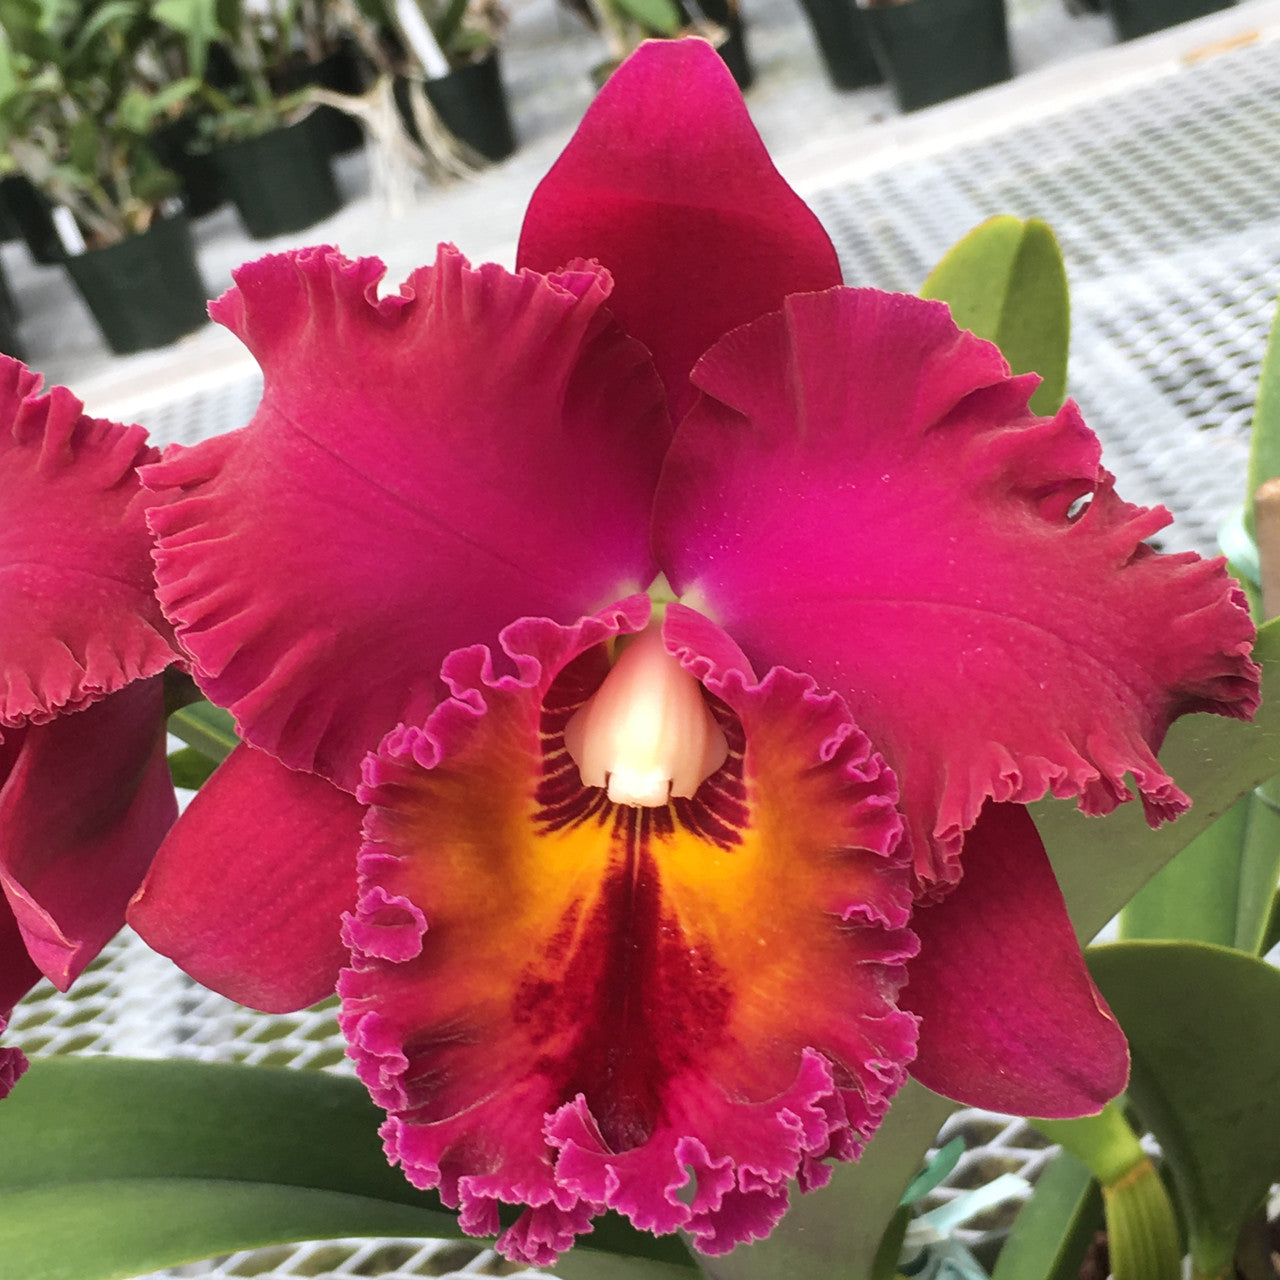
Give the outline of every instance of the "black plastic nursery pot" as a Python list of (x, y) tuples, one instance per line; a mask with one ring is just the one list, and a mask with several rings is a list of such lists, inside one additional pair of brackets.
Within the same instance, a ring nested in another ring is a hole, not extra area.
[(67, 257), (64, 262), (72, 280), (84, 299), (112, 350), (120, 355), (167, 345), (207, 322), (207, 293), (199, 272), (188, 220), (184, 212), (156, 219), (147, 231), (106, 247)]
[(912, 111), (1009, 79), (1012, 74), (1004, 0), (908, 0), (887, 6), (864, 9), (875, 54), (886, 79), (890, 82), (901, 110)]
[(18, 328), (18, 312), (10, 289), (2, 268), (0, 268), (0, 353), (20, 359), (26, 359)]
[(33, 261), (46, 265), (62, 262), (64, 254), (52, 217), (50, 203), (28, 179), (20, 175), (9, 175), (0, 180), (0, 197), (9, 220), (25, 242)]
[(873, 51), (865, 16), (853, 0), (801, 0), (830, 80), (838, 89), (851, 89), (882, 83), (883, 76)]
[(488, 159), (494, 161), (502, 160), (514, 152), (516, 145), (506, 94), (496, 50), (491, 50), (482, 60), (456, 68), (443, 77), (424, 81), (426, 96), (449, 132)]
[(245, 229), (253, 239), (264, 239), (303, 230), (336, 212), (343, 204), (331, 168), (330, 154), (312, 114), (293, 124), (273, 129), (254, 138), (215, 147), (211, 154), (224, 188), (236, 206)]
[[(740, 89), (745, 90), (754, 83), (754, 69), (750, 59), (746, 36), (746, 27), (739, 4), (732, 0), (694, 0), (695, 8), (709, 21), (723, 30), (724, 36), (716, 45), (717, 52), (728, 69)], [(688, 6), (678, 5), (682, 12), (688, 17)]]
[(1108, 0), (1108, 6), (1118, 37), (1123, 40), (1132, 39), (1233, 6), (1237, 0)]
[[(355, 42), (346, 42), (317, 63), (302, 63), (290, 67), (282, 74), (273, 78), (273, 87), (282, 94), (313, 86), (321, 87), (343, 95), (358, 96), (367, 88), (366, 66)], [(333, 106), (321, 104), (314, 108), (314, 125), (331, 155), (345, 154), (358, 149), (364, 145), (364, 131), (358, 120)]]
[(208, 153), (191, 149), (199, 134), (199, 118), (194, 115), (184, 115), (158, 129), (152, 139), (153, 150), (163, 166), (177, 175), (182, 184), (183, 199), (188, 215), (193, 218), (203, 217), (224, 205), (228, 198), (217, 169)]

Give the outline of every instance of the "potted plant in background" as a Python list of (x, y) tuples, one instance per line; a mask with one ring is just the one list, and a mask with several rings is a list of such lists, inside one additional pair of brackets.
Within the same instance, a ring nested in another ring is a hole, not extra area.
[(123, 353), (166, 344), (204, 323), (207, 294), (198, 272), (189, 226), (177, 196), (179, 180), (159, 162), (151, 142), (156, 125), (196, 89), (194, 80), (167, 82), (151, 55), (152, 26), (141, 0), (111, 0), (80, 6), (48, 7), (29, 0), (6, 0), (0, 8), (6, 40), (0, 78), (0, 167), (24, 176), (51, 207), (69, 274), (114, 352)]
[(564, 0), (569, 8), (602, 33), (609, 51), (609, 58), (592, 72), (599, 84), (645, 40), (693, 35), (705, 38), (716, 48), (740, 88), (745, 90), (754, 82), (754, 74), (746, 47), (744, 23), (737, 0), (696, 0), (690, 5), (681, 0)]
[(1107, 0), (1106, 6), (1120, 39), (1126, 40), (1138, 37), (1233, 6), (1237, 0)]
[(903, 112), (914, 110), (1011, 78), (1012, 72), (1004, 0), (862, 0), (875, 54)]
[(362, 119), (378, 143), (383, 159), (396, 158), (416, 173), (435, 178), (457, 177), (509, 156), (517, 145), (499, 62), (498, 41), (507, 15), (496, 0), (449, 0), (441, 4), (418, 0), (347, 0), (339, 8), (344, 23), (377, 75), (371, 87), (358, 97), (316, 92), (319, 101), (336, 106)]
[(801, 0), (801, 4), (813, 32), (818, 49), (831, 82), (839, 89), (852, 89), (882, 82), (883, 76), (872, 48), (865, 16), (853, 0)]
[[(316, 5), (299, 0), (269, 0), (263, 5), (251, 5), (241, 0), (159, 0), (153, 11), (157, 20), (186, 41), (190, 68), (201, 78), (200, 94), (207, 109), (199, 117), (199, 135), (190, 145), (207, 150), (224, 189), (236, 206), (248, 235), (260, 239), (302, 230), (335, 213), (342, 202), (331, 168), (331, 149), (305, 84), (307, 67), (317, 67), (324, 57), (321, 39), (324, 17)], [(216, 65), (223, 73), (210, 74)]]

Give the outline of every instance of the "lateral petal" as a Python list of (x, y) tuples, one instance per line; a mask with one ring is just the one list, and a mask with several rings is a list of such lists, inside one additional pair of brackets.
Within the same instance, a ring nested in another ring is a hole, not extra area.
[(7, 1018), (17, 1004), (44, 976), (31, 959), (22, 932), (6, 898), (0, 895), (0, 1019)]
[(701, 361), (693, 377), (705, 394), (679, 429), (656, 501), (655, 543), (674, 590), (728, 628), (755, 664), (785, 662), (839, 691), (899, 778), (917, 875), (925, 889), (958, 880), (960, 845), (987, 801), (1026, 803), (1045, 794), (1077, 797), (1084, 811), (1101, 815), (1131, 796), (1124, 775), (1131, 774), (1153, 826), (1183, 810), (1189, 802), (1154, 757), (1171, 720), (1193, 710), (1248, 717), (1258, 702), (1258, 670), (1249, 657), (1253, 632), (1241, 594), (1218, 560), (1155, 553), (1144, 542), (1171, 518), (1121, 502), (1099, 460), (1099, 445), (1070, 401), (1054, 419), (1036, 418), (1026, 407), (1035, 377), (1012, 378), (996, 347), (956, 329), (944, 305), (868, 290), (840, 289), (789, 299), (783, 310), (729, 335)]
[(899, 1002), (921, 1019), (918, 1054), (910, 1072), (927, 1087), (961, 1103), (1009, 1114), (1059, 1119), (1094, 1114), (1126, 1087), (1130, 1060), (1124, 1034), (1091, 979), (1035, 825), (1022, 805), (988, 805), (964, 841), (964, 877), (942, 902), (917, 908), (911, 922), (922, 943)]
[(128, 908), (129, 923), (152, 948), (167, 956), (203, 985), (240, 1003), (275, 1014), (301, 1009), (331, 994), (347, 954), (341, 939), (341, 916), (356, 900), (356, 863), (364, 808), (351, 796), (314, 775), (292, 772), (268, 755), (242, 744), (228, 757), (197, 794), (157, 854), (150, 872)]
[[(11, 1046), (0, 1045), (0, 1099), (5, 1098), (30, 1064), (21, 1049)], [(0, 1035), (4, 1032), (7, 1026), (7, 1019), (0, 1015)]]
[[(758, 683), (748, 670), (717, 665), (732, 642), (700, 643), (713, 628), (687, 610), (670, 605), (664, 630), (669, 650), (703, 683), (729, 742), (729, 759), (691, 797), (655, 809), (610, 805), (603, 789), (584, 787), (563, 743), (564, 726), (606, 674), (605, 641), (643, 626), (649, 606), (642, 596), (567, 628), (527, 618), (502, 634), (517, 676), (501, 676), (483, 646), (453, 653), (444, 670), (454, 694), (422, 729), (404, 726), (388, 737), (370, 766), (359, 906), (347, 925), (353, 965), (341, 976), (342, 1019), (361, 1077), (390, 1115), (383, 1132), (388, 1151), (417, 1186), (438, 1186), (469, 1232), (496, 1232), (499, 1201), (529, 1206), (499, 1244), (511, 1256), (546, 1264), (606, 1206), (620, 1210), (646, 1231), (688, 1230), (709, 1253), (764, 1235), (786, 1209), (788, 1180), (820, 1185), (827, 1157), (852, 1158), (875, 1129), (911, 1058), (915, 1026), (893, 1003), (916, 940), (904, 927), (910, 907), (909, 872), (899, 852), (894, 782), (835, 696), (819, 694), (809, 679), (776, 669)], [(684, 1199), (692, 1168), (698, 1188)]]
[(158, 675), (111, 694), (82, 711), (59, 717), (50, 723), (9, 731), (0, 752), (0, 812), (0, 885), (33, 963), (63, 991), (124, 924), (126, 904), (140, 883), (159, 844), (176, 818), (177, 807), (166, 760), (162, 680)]
[(149, 537), (136, 467), (160, 456), (145, 443), (145, 430), (85, 416), (81, 402), (62, 386), (40, 395), (41, 379), (16, 360), (0, 355), (0, 617), (0, 726), (46, 723), (56, 715), (80, 709), (135, 680), (154, 675), (176, 659), (169, 630), (154, 596)]
[(595, 99), (566, 150), (534, 192), (522, 229), (517, 264), (549, 272), (577, 259), (594, 258), (608, 268), (616, 284), (609, 304), (627, 329), (652, 351), (678, 418), (693, 396), (686, 377), (698, 357), (724, 333), (779, 307), (787, 294), (837, 286), (842, 279), (834, 248), (818, 220), (778, 174), (721, 59), (704, 40), (649, 41), (616, 70)]
[(212, 314), (240, 336), (264, 368), (264, 401), (248, 429), (165, 455), (145, 481), (168, 495), (148, 514), (157, 536), (160, 595), (210, 699), (231, 709), (246, 740), (293, 768), (314, 771), (354, 793), (363, 757), (402, 716), (423, 719), (440, 694), (439, 664), (452, 647), (493, 636), (512, 617), (528, 612), (572, 619), (650, 581), (655, 571), (647, 542), (651, 498), (670, 433), (660, 386), (645, 352), (603, 311), (609, 277), (593, 268), (553, 276), (513, 275), (490, 263), (473, 270), (456, 250), (442, 246), (435, 266), (414, 273), (398, 295), (376, 298), (383, 267), (374, 258), (353, 262), (326, 248), (270, 257), (239, 269), (236, 286), (214, 304)]

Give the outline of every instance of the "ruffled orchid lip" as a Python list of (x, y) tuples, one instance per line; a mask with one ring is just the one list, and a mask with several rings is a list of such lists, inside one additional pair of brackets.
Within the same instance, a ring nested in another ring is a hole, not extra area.
[(776, 670), (757, 682), (729, 637), (688, 609), (671, 605), (659, 636), (668, 654), (699, 683), (726, 739), (726, 759), (691, 796), (655, 807), (611, 803), (604, 789), (585, 786), (564, 745), (564, 726), (609, 675), (605, 641), (644, 628), (649, 603), (641, 596), (570, 627), (526, 619), (503, 632), (511, 676), (480, 646), (452, 654), (443, 671), (453, 696), (420, 728), (402, 726), (370, 761), (361, 798), (371, 805), (361, 857), (359, 906), (345, 925), (353, 962), (341, 977), (342, 1020), (360, 1076), (389, 1113), (384, 1142), (415, 1185), (438, 1186), (470, 1232), (496, 1232), (500, 1201), (530, 1206), (500, 1243), (511, 1256), (547, 1263), (604, 1208), (618, 1209), (647, 1231), (689, 1230), (710, 1253), (765, 1234), (785, 1209), (790, 1179), (812, 1187), (826, 1180), (828, 1157), (851, 1158), (875, 1128), (912, 1055), (915, 1024), (892, 1003), (916, 941), (904, 928), (911, 902), (893, 779), (835, 700), (802, 677)]

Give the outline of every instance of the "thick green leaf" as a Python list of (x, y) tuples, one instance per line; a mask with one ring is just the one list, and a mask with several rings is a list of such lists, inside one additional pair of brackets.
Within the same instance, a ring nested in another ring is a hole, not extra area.
[(1120, 939), (1129, 940), (1164, 938), (1200, 941), (1226, 946), (1235, 945), (1241, 884), (1241, 857), (1255, 799), (1253, 791), (1248, 793), (1198, 836), (1148, 882), (1120, 913)]
[(611, 0), (618, 10), (638, 23), (647, 31), (658, 35), (670, 37), (677, 34), (683, 25), (680, 13), (672, 0)]
[(1036, 372), (1044, 379), (1030, 402), (1034, 412), (1053, 414), (1065, 398), (1070, 324), (1068, 284), (1061, 253), (1051, 229), (1041, 220), (1000, 216), (982, 223), (954, 246), (928, 276), (920, 296), (948, 302), (957, 324), (998, 345), (1014, 373)]
[(209, 759), (220, 762), (240, 743), (230, 713), (203, 700), (180, 708), (169, 717), (168, 726), (170, 732)]
[(218, 763), (191, 747), (185, 747), (168, 755), (170, 772), (175, 786), (191, 790), (198, 790), (208, 780)]
[(1136, 895), (1120, 914), (1120, 939), (1125, 940), (1165, 938), (1208, 942), (1254, 953), (1262, 952), (1280, 865), (1280, 813), (1275, 802), (1276, 782), (1272, 780), (1246, 795), (1189, 845)]
[(689, 1280), (703, 1274), (691, 1260), (684, 1265), (642, 1257), (632, 1257), (598, 1252), (579, 1246), (562, 1256), (554, 1268), (555, 1275), (562, 1280)]
[(942, 1147), (909, 1184), (903, 1194), (900, 1202), (902, 1206), (909, 1206), (924, 1198), (931, 1192), (954, 1170), (965, 1150), (964, 1138), (956, 1137)]
[(1140, 803), (1127, 803), (1103, 820), (1082, 816), (1073, 804), (1048, 799), (1031, 807), (1081, 939), (1090, 939), (1164, 865), (1253, 788), (1280, 772), (1280, 626), (1274, 621), (1261, 628), (1254, 656), (1263, 666), (1263, 704), (1252, 724), (1208, 715), (1185, 716), (1173, 726), (1159, 760), (1194, 801), (1191, 812), (1153, 832), (1147, 827)]
[(1280, 474), (1280, 308), (1277, 308), (1261, 370), (1252, 426), (1245, 512), (1245, 526), (1251, 537), (1255, 530), (1251, 499), (1263, 482)]
[(1001, 1251), (991, 1280), (1077, 1280), (1085, 1254), (1096, 1233), (1103, 1228), (1104, 1217), (1101, 1191), (1085, 1165), (1068, 1151), (1062, 1151), (1041, 1173), (1030, 1201), (1022, 1208)]
[(327, 1191), (240, 1181), (153, 1178), (73, 1183), (3, 1192), (0, 1196), (0, 1274), (24, 1280), (122, 1280), (162, 1268), (242, 1249), (300, 1240), (369, 1235), (428, 1236), (457, 1235), (429, 1216), (408, 1206)]
[(1234, 948), (1257, 954), (1266, 954), (1266, 942), (1280, 870), (1280, 780), (1271, 779), (1257, 788), (1251, 796), (1250, 818), (1240, 855), (1240, 871)]
[[(376, 1132), (382, 1116), (357, 1080), (315, 1072), (170, 1061), (133, 1061), (111, 1058), (38, 1059), (0, 1109), (0, 1258), (25, 1280), (109, 1280), (255, 1245), (348, 1235), (459, 1236), (456, 1219), (432, 1194), (419, 1192), (387, 1164)], [(647, 1256), (689, 1270), (688, 1251), (676, 1238), (653, 1239), (610, 1214), (598, 1222), (588, 1250)]]
[(1129, 1038), (1133, 1060), (1129, 1098), (1162, 1147), (1189, 1234), (1193, 1260), (1203, 1276), (1215, 1275), (1230, 1261), (1240, 1229), (1280, 1174), (1280, 971), (1251, 955), (1201, 943), (1156, 941), (1123, 943), (1091, 949), (1089, 957), (1091, 972)]
[(779, 1280), (784, 1277), (819, 1277), (823, 1280), (869, 1280), (882, 1238), (895, 1214), (904, 1191), (918, 1171), (943, 1121), (956, 1106), (910, 1080), (897, 1096), (880, 1129), (858, 1164), (836, 1166), (829, 1187), (808, 1195), (795, 1195), (788, 1215), (765, 1241), (737, 1248), (723, 1257), (701, 1259), (704, 1272), (715, 1280)]

